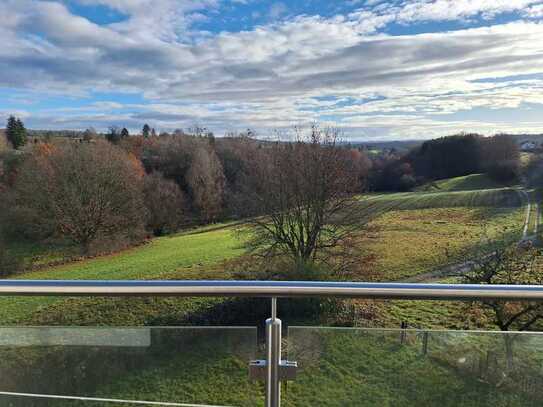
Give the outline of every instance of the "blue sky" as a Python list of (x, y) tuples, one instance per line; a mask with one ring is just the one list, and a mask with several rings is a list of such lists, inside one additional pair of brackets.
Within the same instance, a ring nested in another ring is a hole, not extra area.
[(0, 0), (0, 14), (10, 17), (0, 20), (0, 123), (13, 113), (21, 117), (31, 129), (106, 129), (112, 125), (127, 127), (134, 133), (147, 123), (161, 131), (203, 125), (219, 135), (251, 128), (263, 137), (285, 128), (317, 122), (342, 128), (345, 138), (361, 140), (430, 138), (465, 131), (492, 134), (498, 132), (543, 133), (543, 0), (352, 0), (348, 1), (178, 0)]

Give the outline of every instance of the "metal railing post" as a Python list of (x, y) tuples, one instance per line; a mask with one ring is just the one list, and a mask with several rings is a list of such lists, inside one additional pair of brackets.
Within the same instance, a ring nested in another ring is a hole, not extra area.
[(266, 363), (266, 407), (279, 407), (281, 399), (280, 376), (281, 350), (281, 320), (277, 318), (277, 300), (274, 296), (271, 301), (271, 318), (266, 320), (266, 350), (267, 354)]

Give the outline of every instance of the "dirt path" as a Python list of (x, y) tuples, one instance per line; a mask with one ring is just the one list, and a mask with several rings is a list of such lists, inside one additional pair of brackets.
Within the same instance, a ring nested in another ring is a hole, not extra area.
[[(523, 195), (526, 202), (526, 217), (523, 229), (522, 237), (521, 242), (529, 241), (533, 241), (537, 239), (539, 228), (541, 221), (541, 207), (539, 203), (534, 197), (533, 194), (531, 195), (525, 190), (518, 191)], [(530, 224), (533, 220), (533, 226), (530, 228)]]
[(529, 195), (526, 190), (520, 190), (519, 193), (522, 196), (526, 203), (526, 215), (524, 224), (523, 229), (522, 238), (523, 240), (527, 238), (528, 236), (529, 227), (531, 210), (531, 203)]
[(446, 266), (440, 269), (435, 270), (430, 272), (419, 274), (405, 279), (399, 280), (396, 282), (417, 283), (426, 283), (431, 282), (442, 279), (448, 277), (453, 277), (460, 276), (468, 272), (475, 266), (475, 262), (470, 260), (462, 263), (451, 265)]

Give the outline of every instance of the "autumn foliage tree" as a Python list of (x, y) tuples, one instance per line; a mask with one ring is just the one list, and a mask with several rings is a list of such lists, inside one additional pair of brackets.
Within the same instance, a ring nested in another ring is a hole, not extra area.
[(57, 145), (40, 145), (24, 163), (16, 180), (15, 189), (17, 215), (23, 224), (27, 225), (26, 231), (37, 237), (60, 236), (68, 239), (79, 245), (84, 254), (88, 254), (93, 244), (100, 240), (125, 238), (131, 240), (139, 237), (145, 217), (145, 211), (142, 194), (144, 172), (138, 160), (117, 147), (104, 142)]

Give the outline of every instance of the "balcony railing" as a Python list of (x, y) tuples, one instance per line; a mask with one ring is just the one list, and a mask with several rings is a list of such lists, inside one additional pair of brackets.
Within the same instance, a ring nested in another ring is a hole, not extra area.
[[(541, 405), (543, 401), (543, 335), (538, 333), (521, 333), (305, 327), (289, 326), (287, 341), (282, 336), (281, 320), (277, 317), (277, 299), (289, 297), (326, 297), (430, 300), (498, 300), (543, 301), (543, 286), (467, 285), (383, 283), (231, 281), (61, 281), (1, 280), (0, 296), (82, 296), (271, 297), (270, 317), (266, 321), (265, 350), (260, 360), (256, 327), (136, 327), (132, 328), (30, 327), (0, 327), (0, 405), (15, 406), (132, 405), (194, 406), (211, 405), (261, 405), (270, 406), (327, 405), (416, 405)], [(282, 353), (282, 344), (287, 343), (289, 360)]]

